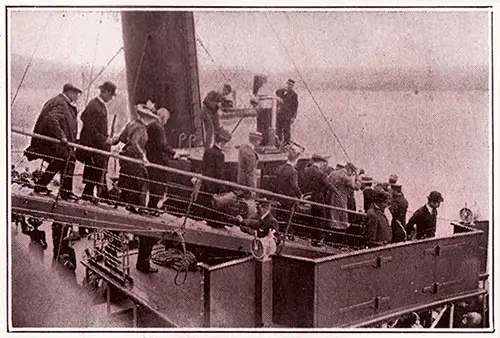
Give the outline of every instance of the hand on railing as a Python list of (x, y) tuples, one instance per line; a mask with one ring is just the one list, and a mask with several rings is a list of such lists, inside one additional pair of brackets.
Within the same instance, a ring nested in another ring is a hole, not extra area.
[(61, 145), (66, 146), (68, 145), (68, 141), (66, 137), (62, 137), (60, 141)]

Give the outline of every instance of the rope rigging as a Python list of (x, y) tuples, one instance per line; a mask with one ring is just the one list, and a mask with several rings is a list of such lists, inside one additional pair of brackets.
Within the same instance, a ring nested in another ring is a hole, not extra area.
[(336, 140), (348, 161), (351, 162), (351, 160), (347, 152), (340, 139), (337, 135), (333, 129), (329, 120), (326, 116), (318, 102), (309, 87), (305, 79), (290, 53), (280, 38), (275, 28), (268, 17), (266, 12), (265, 14), (266, 19), (281, 46), (292, 63), (296, 71), (305, 87), (319, 111), (330, 131)]
[(101, 69), (96, 75), (89, 83), (89, 84), (86, 89), (87, 93), (90, 89), (90, 88), (100, 76), (107, 68), (123, 49), (123, 47), (120, 47), (118, 50), (111, 58), (107, 63), (106, 65), (101, 68)]
[(42, 40), (43, 35), (52, 17), (52, 13), (50, 13), (39, 35), (37, 40), (38, 40), (37, 44), (36, 44), (27, 66), (26, 67), (24, 71), (19, 84), (17, 88), (13, 98), (11, 101), (11, 107), (12, 107), (16, 99), (20, 89), (24, 81), (28, 71), (33, 61), (36, 52)]
[[(99, 27), (97, 33), (96, 41), (95, 43), (93, 59), (91, 68), (90, 73), (89, 79), (92, 79), (93, 77), (94, 68), (97, 54), (97, 51), (99, 43), (100, 32), (102, 24), (102, 20), (104, 12), (101, 12), (101, 14), (99, 22)], [(88, 86), (86, 92), (85, 102), (87, 105), (89, 98), (90, 90), (90, 86)]]

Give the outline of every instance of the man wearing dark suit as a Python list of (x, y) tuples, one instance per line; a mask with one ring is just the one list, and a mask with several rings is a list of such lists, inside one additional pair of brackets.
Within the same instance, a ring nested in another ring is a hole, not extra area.
[(437, 209), (444, 200), (441, 194), (436, 191), (432, 191), (427, 198), (428, 198), (428, 203), (414, 212), (414, 213), (406, 225), (406, 231), (409, 237), (416, 226), (416, 239), (430, 238), (435, 236), (437, 219)]
[[(298, 185), (298, 173), (295, 167), (300, 154), (292, 148), (290, 148), (288, 154), (288, 161), (277, 169), (276, 175), (274, 181), (274, 192), (280, 194), (296, 198), (300, 198), (302, 194), (299, 186)], [(281, 203), (282, 209), (277, 214), (278, 219), (283, 223), (287, 223), (289, 218), (290, 213), (295, 203), (296, 202), (285, 199), (281, 199), (277, 200)]]
[[(82, 113), (80, 118), (83, 123), (82, 130), (80, 134), (80, 144), (90, 147), (106, 151), (110, 151), (111, 145), (113, 141), (108, 134), (108, 128), (107, 109), (106, 104), (112, 100), (116, 93), (116, 87), (112, 82), (106, 81), (99, 87), (100, 93), (98, 96), (90, 101)], [(83, 181), (85, 185), (82, 197), (83, 200), (94, 201), (94, 188), (98, 186), (98, 196), (102, 191), (107, 190), (105, 177), (109, 157), (91, 152), (85, 152), (82, 159), (85, 164), (83, 175)]]
[(296, 118), (298, 106), (298, 95), (293, 89), (295, 81), (291, 79), (288, 79), (285, 88), (281, 88), (276, 91), (276, 95), (279, 99), (279, 104), (277, 114), (276, 123), (277, 135), (280, 143), (285, 144), (290, 144), (291, 140), (291, 126)]
[[(225, 130), (221, 129), (215, 134), (215, 142), (213, 146), (204, 151), (202, 163), (202, 175), (222, 180), (225, 180), (224, 171), (225, 156), (222, 150), (223, 146), (231, 140), (231, 134)], [(225, 188), (223, 185), (206, 181), (202, 184), (202, 190), (211, 194), (218, 194), (224, 192)]]
[(391, 213), (392, 217), (391, 226), (393, 233), (393, 242), (398, 242), (406, 240), (406, 231), (404, 227), (406, 224), (406, 215), (408, 207), (408, 202), (404, 195), (402, 191), (401, 185), (393, 184), (392, 187), (392, 196), (391, 203), (389, 209)]
[[(330, 191), (335, 191), (335, 188), (327, 178), (326, 169), (328, 163), (327, 159), (319, 155), (313, 155), (311, 159), (312, 163), (311, 165), (305, 168), (303, 180), (303, 193), (311, 193), (311, 201), (323, 204), (327, 204), (327, 196)], [(328, 228), (328, 209), (320, 206), (312, 205), (311, 208), (311, 216), (316, 217), (315, 224), (318, 230), (313, 231), (311, 232), (312, 240), (312, 245), (317, 246), (322, 246), (324, 238), (324, 231), (321, 230)]]
[(43, 159), (49, 163), (47, 168), (35, 185), (34, 193), (47, 194), (51, 192), (46, 188), (57, 172), (61, 174), (61, 188), (60, 197), (65, 200), (75, 201), (79, 198), (72, 191), (75, 156), (72, 148), (68, 146), (68, 142), (75, 142), (77, 137), (77, 110), (75, 103), (82, 91), (71, 84), (65, 84), (63, 88), (63, 92), (45, 103), (35, 125), (34, 133), (43, 135), (58, 139), (61, 143), (56, 143), (36, 138), (32, 138), (30, 146), (25, 150), (25, 155), (29, 161), (36, 159)]
[(361, 180), (361, 188), (363, 192), (363, 201), (364, 211), (367, 212), (370, 208), (373, 202), (375, 194), (375, 190), (372, 187), (373, 181), (371, 177), (362, 177)]
[[(222, 150), (223, 146), (231, 140), (231, 134), (222, 128), (215, 134), (215, 143), (211, 148), (205, 149), (203, 156), (202, 167), (202, 175), (222, 180), (226, 179), (225, 178), (224, 172), (225, 156)], [(201, 211), (209, 226), (220, 228), (225, 226), (219, 221), (223, 221), (218, 213), (214, 212), (212, 208), (212, 203), (213, 195), (222, 193), (227, 191), (226, 186), (216, 183), (204, 181), (201, 186), (202, 193), (198, 196), (199, 203), (207, 208)]]
[(385, 208), (390, 204), (390, 195), (383, 191), (376, 193), (374, 200), (370, 208), (367, 212), (366, 236), (369, 246), (374, 246), (387, 244), (392, 242), (392, 231), (387, 218), (384, 213)]

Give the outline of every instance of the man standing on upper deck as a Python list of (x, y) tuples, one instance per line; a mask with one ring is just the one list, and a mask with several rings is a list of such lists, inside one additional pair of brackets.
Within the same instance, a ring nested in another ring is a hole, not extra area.
[(220, 128), (220, 123), (218, 113), (218, 111), (221, 107), (222, 103), (226, 101), (226, 96), (232, 92), (232, 88), (228, 83), (223, 86), (222, 92), (214, 91), (210, 91), (205, 98), (203, 102), (201, 117), (204, 128), (204, 148), (210, 148), (212, 144), (213, 138), (214, 133), (217, 133)]
[(276, 91), (276, 95), (278, 98), (278, 105), (276, 121), (276, 130), (277, 136), (281, 144), (286, 145), (290, 144), (291, 140), (291, 126), (296, 118), (298, 106), (298, 95), (293, 89), (295, 82), (293, 79), (288, 79), (285, 87), (281, 88)]
[(435, 236), (437, 220), (438, 209), (440, 205), (444, 200), (441, 194), (437, 191), (432, 191), (427, 198), (428, 198), (428, 203), (414, 212), (414, 213), (406, 225), (406, 230), (408, 237), (412, 237), (411, 235), (414, 231), (416, 225), (416, 239), (430, 238)]
[[(106, 151), (110, 151), (113, 141), (108, 134), (108, 120), (107, 116), (108, 112), (106, 106), (116, 94), (116, 85), (111, 82), (106, 81), (99, 87), (100, 91), (99, 95), (88, 103), (80, 118), (83, 122), (83, 126), (80, 135), (80, 144), (89, 147)], [(108, 160), (108, 156), (95, 153), (77, 150), (77, 154), (83, 152), (83, 156), (78, 158), (85, 164), (83, 175), (83, 181), (85, 185), (81, 199), (95, 202), (94, 195), (94, 188), (97, 187), (97, 195), (100, 196), (102, 192), (107, 191), (106, 180), (106, 176)]]
[(77, 113), (76, 102), (83, 91), (70, 84), (63, 85), (63, 92), (45, 103), (35, 125), (34, 133), (39, 134), (58, 139), (61, 143), (56, 143), (36, 138), (32, 138), (30, 146), (25, 151), (25, 155), (29, 161), (36, 159), (41, 159), (49, 163), (47, 168), (40, 178), (35, 183), (34, 193), (49, 194), (50, 190), (46, 187), (52, 180), (57, 172), (61, 174), (61, 180), (60, 197), (65, 200), (74, 201), (79, 199), (73, 192), (73, 178), (75, 157), (74, 153), (74, 149), (68, 146), (68, 142), (75, 142), (77, 137)]

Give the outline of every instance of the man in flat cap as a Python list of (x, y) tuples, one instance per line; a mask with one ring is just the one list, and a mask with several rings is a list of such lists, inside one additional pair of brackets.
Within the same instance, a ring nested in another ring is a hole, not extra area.
[(440, 205), (444, 200), (441, 193), (437, 191), (432, 191), (427, 198), (428, 199), (428, 203), (414, 212), (414, 213), (405, 226), (408, 237), (412, 237), (411, 235), (414, 231), (416, 226), (416, 239), (421, 239), (430, 238), (435, 236), (437, 220), (438, 209)]
[(291, 126), (296, 118), (298, 106), (298, 95), (293, 89), (295, 82), (293, 79), (288, 79), (284, 87), (276, 90), (276, 95), (279, 99), (278, 100), (278, 105), (276, 121), (276, 130), (277, 136), (281, 144), (286, 145), (290, 144), (291, 140)]
[[(337, 169), (331, 172), (328, 176), (329, 182), (336, 188), (330, 196), (329, 204), (336, 207), (344, 209), (348, 209), (348, 202), (351, 195), (355, 190), (359, 190), (361, 186), (361, 181), (360, 181), (357, 169), (353, 164), (348, 162), (345, 166), (341, 165), (337, 165)], [(343, 229), (347, 228), (349, 218), (347, 212), (340, 210), (335, 210), (331, 209), (329, 214), (334, 221), (333, 223), (336, 228)], [(354, 210), (356, 209), (354, 205)]]
[[(116, 94), (116, 85), (111, 82), (106, 81), (99, 87), (100, 91), (99, 95), (90, 101), (82, 113), (80, 118), (83, 123), (82, 129), (80, 135), (80, 144), (90, 147), (106, 151), (110, 151), (113, 140), (108, 134), (108, 114), (107, 105), (113, 98)], [(106, 176), (108, 160), (107, 156), (90, 152), (86, 152), (78, 158), (85, 164), (83, 175), (83, 181), (85, 185), (82, 197), (82, 199), (95, 202), (94, 192), (96, 186), (98, 197), (102, 192), (107, 191), (106, 182)]]
[[(326, 172), (328, 163), (328, 159), (322, 156), (316, 154), (311, 157), (311, 164), (305, 168), (303, 175), (302, 186), (302, 192), (311, 194), (311, 201), (323, 204), (328, 204), (327, 198), (331, 193), (335, 191), (335, 186), (328, 180)], [(313, 246), (322, 246), (325, 236), (324, 229), (328, 228), (329, 223), (328, 219), (329, 213), (327, 208), (315, 205), (311, 205), (311, 216), (315, 218), (315, 225), (318, 230), (311, 231), (312, 243)]]
[(34, 133), (51, 137), (60, 141), (56, 143), (36, 138), (32, 138), (30, 146), (25, 150), (25, 155), (29, 161), (37, 159), (41, 159), (49, 163), (47, 168), (40, 178), (36, 181), (34, 192), (41, 194), (49, 194), (50, 190), (46, 188), (57, 172), (61, 174), (61, 184), (60, 197), (65, 200), (71, 201), (75, 201), (79, 198), (73, 193), (73, 178), (75, 157), (73, 148), (69, 147), (67, 142), (75, 142), (77, 137), (77, 109), (75, 104), (82, 92), (80, 89), (70, 84), (64, 84), (62, 93), (47, 101), (44, 105), (35, 125)]
[(392, 242), (392, 231), (387, 218), (384, 213), (385, 207), (386, 209), (390, 202), (390, 194), (384, 191), (380, 191), (375, 194), (374, 200), (370, 208), (367, 212), (367, 222), (365, 231), (365, 235), (369, 246), (374, 246), (387, 244)]

